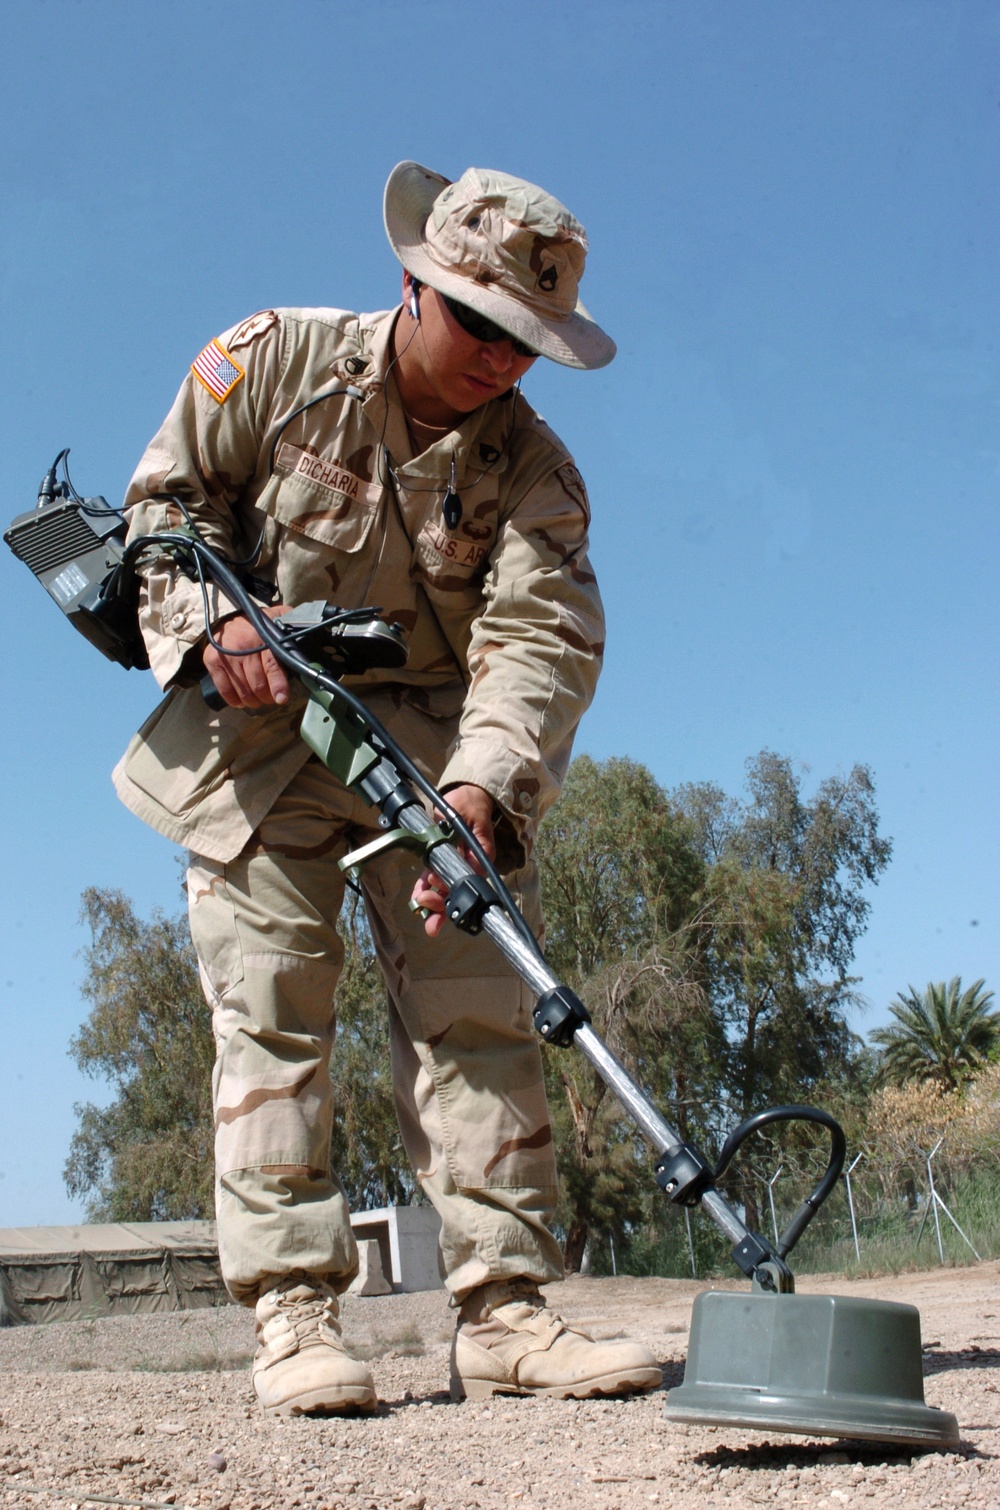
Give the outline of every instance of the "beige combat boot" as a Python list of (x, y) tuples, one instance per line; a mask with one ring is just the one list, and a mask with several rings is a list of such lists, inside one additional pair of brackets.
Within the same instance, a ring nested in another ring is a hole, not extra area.
[(372, 1377), (366, 1366), (348, 1355), (341, 1336), (338, 1298), (330, 1286), (316, 1277), (298, 1273), (282, 1278), (256, 1302), (257, 1349), (252, 1367), (253, 1385), (264, 1409), (273, 1415), (292, 1416), (312, 1411), (325, 1413), (375, 1409), (377, 1400)]
[(560, 1398), (629, 1393), (656, 1388), (663, 1378), (653, 1356), (643, 1345), (628, 1341), (597, 1341), (578, 1329), (570, 1327), (545, 1302), (534, 1282), (522, 1278), (492, 1282), (473, 1291), (462, 1305), (452, 1351), (451, 1398), (481, 1399), (496, 1393), (548, 1395)]

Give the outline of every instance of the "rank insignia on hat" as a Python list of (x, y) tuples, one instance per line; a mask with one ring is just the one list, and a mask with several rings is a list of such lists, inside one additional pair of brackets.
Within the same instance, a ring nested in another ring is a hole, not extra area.
[(191, 370), (200, 383), (219, 404), (223, 403), (246, 373), (217, 340), (213, 340), (203, 350), (192, 365)]

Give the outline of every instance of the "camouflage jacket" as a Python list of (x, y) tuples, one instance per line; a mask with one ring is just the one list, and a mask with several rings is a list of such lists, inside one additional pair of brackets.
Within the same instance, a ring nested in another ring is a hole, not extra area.
[[(586, 554), (589, 511), (583, 482), (565, 447), (521, 397), (506, 396), (483, 405), (442, 439), (415, 457), (387, 363), (395, 312), (361, 316), (323, 309), (264, 311), (220, 336), (196, 360), (167, 418), (138, 465), (127, 495), (131, 538), (178, 525), (182, 515), (165, 494), (182, 498), (208, 542), (234, 561), (255, 555), (255, 574), (276, 583), (278, 601), (292, 605), (323, 598), (346, 608), (372, 604), (407, 631), (409, 662), (403, 671), (373, 671), (350, 682), (442, 785), (473, 782), (490, 792), (508, 823), (514, 864), (530, 851), (537, 822), (558, 792), (577, 725), (594, 692), (603, 646), (602, 606)], [(208, 598), (162, 554), (145, 571), (140, 619), (153, 671), (168, 695), (132, 740), (113, 777), (120, 796), (133, 811), (175, 841), (220, 862), (235, 857), (310, 752), (296, 735), (303, 697), (264, 713), (207, 710), (196, 684), (206, 625), (232, 609), (213, 588)], [(453, 468), (463, 516), (453, 531), (445, 525), (441, 505)]]

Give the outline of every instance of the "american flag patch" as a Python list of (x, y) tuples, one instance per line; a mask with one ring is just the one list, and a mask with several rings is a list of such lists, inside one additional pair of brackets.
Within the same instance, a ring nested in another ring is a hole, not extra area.
[(221, 404), (244, 376), (244, 371), (217, 340), (213, 340), (203, 350), (192, 365), (191, 370), (206, 390)]

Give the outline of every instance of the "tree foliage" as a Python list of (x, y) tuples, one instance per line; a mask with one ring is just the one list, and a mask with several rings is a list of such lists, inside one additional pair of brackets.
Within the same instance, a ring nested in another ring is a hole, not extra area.
[(559, 802), (541, 825), (540, 861), (547, 955), (554, 970), (566, 981), (577, 986), (610, 962), (640, 955), (654, 941), (675, 931), (687, 916), (692, 895), (701, 881), (703, 868), (673, 804), (646, 767), (623, 757), (600, 764), (583, 754), (572, 762)]
[[(561, 801), (543, 827), (539, 848), (552, 963), (587, 1000), (598, 1029), (684, 1135), (716, 1141), (731, 1124), (772, 1103), (804, 1100), (835, 1088), (839, 1100), (856, 1098), (866, 1069), (862, 1045), (848, 1027), (846, 1012), (855, 999), (848, 966), (870, 910), (866, 891), (889, 861), (890, 843), (879, 835), (871, 774), (863, 766), (824, 782), (809, 799), (791, 762), (766, 750), (748, 763), (747, 797), (730, 797), (713, 784), (689, 785), (667, 793), (643, 767), (628, 761), (575, 760)], [(633, 1208), (618, 1190), (624, 1169), (647, 1180), (633, 1155), (634, 1140), (598, 1078), (583, 1062), (560, 1058), (549, 1072), (562, 1177), (568, 1263), (577, 1263), (589, 1229), (615, 1230)], [(768, 1145), (743, 1153), (730, 1181), (755, 1223), (762, 1172), (753, 1162)], [(801, 1132), (773, 1132), (789, 1158), (812, 1156)]]
[[(866, 889), (877, 881), (891, 854), (891, 842), (879, 834), (872, 775), (863, 765), (821, 783), (812, 799), (804, 797), (801, 778), (788, 759), (766, 750), (747, 762), (747, 797), (732, 799), (712, 784), (688, 785), (673, 795), (693, 830), (696, 848), (706, 867), (698, 927), (713, 1008), (725, 1045), (719, 1080), (719, 1108), (732, 1123), (772, 1104), (820, 1099), (819, 1090), (838, 1086), (847, 1097), (863, 1066), (862, 1044), (848, 1026), (846, 1012), (856, 1001), (848, 968), (871, 909)], [(801, 1129), (776, 1133), (741, 1154), (730, 1179), (752, 1225), (758, 1224), (762, 1186), (761, 1151), (779, 1143), (789, 1156), (804, 1135)]]
[(82, 993), (92, 1005), (89, 1017), (71, 1043), (69, 1052), (82, 1072), (107, 1082), (116, 1094), (109, 1106), (77, 1105), (78, 1125), (63, 1176), (70, 1195), (87, 1197), (87, 1215), (96, 1220), (163, 1220), (208, 1217), (213, 1210), (211, 1075), (214, 1053), (209, 1020), (185, 918), (170, 919), (157, 911), (148, 923), (137, 918), (130, 902), (119, 891), (88, 889), (82, 897), (82, 917), (91, 930)]
[(702, 908), (701, 930), (714, 1007), (724, 1025), (728, 1047), (727, 1097), (742, 1118), (770, 1101), (796, 1099), (857, 1046), (846, 1028), (845, 1011), (855, 1000), (848, 972), (855, 945), (867, 923), (870, 906), (866, 888), (876, 881), (890, 858), (891, 842), (879, 835), (872, 776), (863, 765), (821, 783), (814, 798), (805, 800), (800, 779), (789, 760), (766, 750), (748, 763), (748, 798), (741, 802), (712, 785), (686, 786), (674, 796), (692, 826), (696, 847), (706, 866), (706, 882), (698, 899)]
[[(583, 755), (572, 763), (559, 804), (542, 825), (538, 850), (547, 933), (547, 955), (555, 970), (584, 997), (599, 1033), (640, 1082), (661, 1100), (669, 1100), (685, 1122), (691, 1106), (701, 1103), (713, 1026), (696, 955), (691, 950), (686, 923), (704, 870), (674, 806), (646, 768), (623, 758), (599, 764)], [(561, 1217), (566, 1230), (566, 1261), (571, 1270), (580, 1266), (591, 1229), (621, 1233), (625, 1225), (638, 1219), (642, 1203), (642, 1173), (649, 1159), (604, 1082), (583, 1058), (571, 1052), (546, 1053), (546, 1070), (561, 1181)]]
[(889, 1084), (902, 1085), (911, 1080), (931, 1079), (948, 1090), (955, 1090), (1000, 1047), (1000, 1011), (990, 1009), (995, 994), (985, 989), (984, 979), (979, 979), (963, 991), (961, 977), (955, 976), (948, 982), (929, 983), (921, 993), (911, 986), (890, 1005), (889, 1011), (895, 1020), (894, 1024), (872, 1030), (869, 1040), (881, 1050), (880, 1077)]

